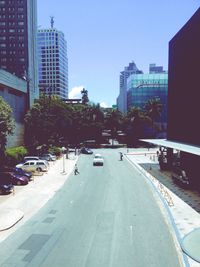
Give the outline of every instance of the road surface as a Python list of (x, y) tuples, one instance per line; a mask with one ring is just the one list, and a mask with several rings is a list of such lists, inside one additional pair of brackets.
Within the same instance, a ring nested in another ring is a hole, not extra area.
[(182, 266), (181, 252), (174, 238), (173, 231), (164, 214), (157, 199), (156, 194), (148, 183), (126, 160), (120, 161), (119, 150), (98, 150), (104, 157), (105, 163), (103, 167), (93, 167), (92, 162), (93, 155), (81, 155), (78, 164), (80, 174), (70, 176), (65, 184), (47, 204), (33, 217), (13, 234), (1, 243), (0, 256), (0, 267), (40, 267), (154, 267), (177, 267)]

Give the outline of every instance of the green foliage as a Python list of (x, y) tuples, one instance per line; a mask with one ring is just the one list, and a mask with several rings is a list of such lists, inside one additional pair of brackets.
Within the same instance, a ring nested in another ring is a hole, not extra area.
[(162, 110), (163, 105), (162, 104), (158, 98), (154, 98), (148, 100), (143, 109), (136, 107), (135, 106), (130, 108), (125, 119), (126, 123), (127, 144), (130, 146), (132, 145), (136, 147), (139, 143), (139, 139), (143, 138), (147, 138), (144, 135), (144, 129), (151, 129), (152, 134), (155, 134), (157, 129), (155, 123), (157, 119), (161, 116)]
[(38, 147), (44, 146), (44, 144), (47, 149), (51, 146), (55, 146), (59, 147), (66, 146), (66, 148), (68, 144), (73, 144), (76, 146), (85, 140), (95, 139), (97, 143), (101, 142), (101, 134), (103, 127), (104, 118), (103, 113), (99, 105), (87, 105), (79, 104), (75, 105), (67, 104), (57, 97), (53, 96), (46, 96), (42, 95), (38, 101), (34, 104), (27, 114), (25, 118), (25, 143), (31, 153), (35, 153)]
[(21, 146), (19, 147), (17, 147), (7, 148), (5, 153), (6, 157), (6, 162), (8, 166), (13, 166), (20, 162), (22, 162), (24, 158), (28, 153), (27, 149), (25, 147)]
[(27, 114), (25, 118), (25, 143), (28, 147), (31, 152), (34, 152), (37, 147), (44, 145), (48, 146), (53, 145), (57, 146), (62, 145), (61, 141), (65, 136), (67, 131), (70, 126), (71, 122), (71, 114), (70, 112), (71, 108), (65, 104), (62, 100), (55, 96), (45, 96), (43, 95), (32, 107)]
[(149, 117), (151, 118), (152, 122), (153, 124), (154, 122), (154, 121), (160, 117), (163, 109), (163, 105), (160, 100), (159, 98), (151, 98), (153, 99), (149, 99), (145, 105), (144, 109)]
[(120, 130), (121, 130), (123, 121), (123, 116), (121, 112), (115, 109), (110, 109), (112, 110), (108, 110), (105, 115), (105, 124), (104, 124), (106, 129), (111, 131), (112, 145), (113, 145), (114, 140), (117, 136), (117, 131)]
[(88, 92), (84, 87), (81, 92), (82, 96), (82, 104), (86, 105), (87, 103), (88, 105), (89, 100), (88, 96)]
[(13, 134), (14, 128), (14, 122), (12, 118), (12, 110), (9, 105), (5, 102), (1, 96), (0, 97), (0, 166), (4, 164), (5, 156), (5, 149), (7, 142), (7, 136)]
[(60, 147), (52, 146), (51, 146), (48, 151), (49, 151), (49, 153), (56, 155), (58, 158), (60, 156), (62, 152), (61, 153), (61, 148)]

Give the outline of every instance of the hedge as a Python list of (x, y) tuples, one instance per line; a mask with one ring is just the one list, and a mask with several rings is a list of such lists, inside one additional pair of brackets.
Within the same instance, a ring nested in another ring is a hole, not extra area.
[(19, 163), (23, 161), (25, 156), (29, 153), (28, 152), (26, 148), (22, 146), (20, 146), (18, 147), (7, 148), (6, 151), (6, 165), (10, 166), (14, 166)]

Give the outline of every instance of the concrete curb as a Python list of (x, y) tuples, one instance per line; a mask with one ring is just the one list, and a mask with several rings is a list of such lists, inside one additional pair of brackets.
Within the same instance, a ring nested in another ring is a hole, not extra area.
[(0, 231), (4, 231), (9, 229), (19, 222), (24, 216), (24, 214), (21, 210), (17, 209), (3, 209), (5, 210), (1, 210), (0, 219)]

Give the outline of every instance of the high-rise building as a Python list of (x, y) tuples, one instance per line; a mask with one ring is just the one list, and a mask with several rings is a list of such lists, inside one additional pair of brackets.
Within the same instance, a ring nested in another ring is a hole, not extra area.
[(134, 62), (132, 62), (128, 64), (130, 65), (126, 67), (125, 66), (124, 71), (123, 70), (120, 74), (120, 90), (119, 95), (117, 99), (117, 106), (118, 110), (122, 112), (122, 113), (126, 113), (127, 111), (127, 80), (130, 75), (138, 73), (143, 73), (143, 72), (139, 70)]
[[(127, 104), (128, 108), (134, 107), (138, 107), (144, 109), (146, 103), (151, 99), (158, 99), (162, 104), (163, 109), (160, 117), (157, 118), (155, 122), (160, 130), (156, 137), (160, 137), (165, 138), (167, 130), (167, 104), (168, 82), (168, 73), (152, 73), (150, 74), (135, 74), (130, 76), (127, 80)], [(145, 138), (149, 137), (147, 132)]]
[(39, 86), (40, 92), (47, 94), (51, 94), (59, 96), (62, 99), (68, 99), (68, 68), (67, 47), (67, 43), (64, 37), (64, 34), (53, 27), (53, 17), (51, 20), (51, 28), (47, 29), (39, 29), (38, 32), (38, 46), (37, 44), (38, 50), (38, 60), (39, 82)]
[(155, 63), (151, 63), (149, 66), (149, 72), (150, 74), (155, 73), (167, 73), (164, 69), (163, 71), (163, 66), (156, 66), (156, 64)]
[(37, 26), (37, 17), (36, 0), (22, 0), (12, 1), (4, 0), (0, 2), (0, 68), (9, 72), (14, 75), (27, 81), (27, 91), (29, 99), (28, 103), (32, 104), (35, 98), (39, 96), (37, 73), (37, 63), (36, 48)]

